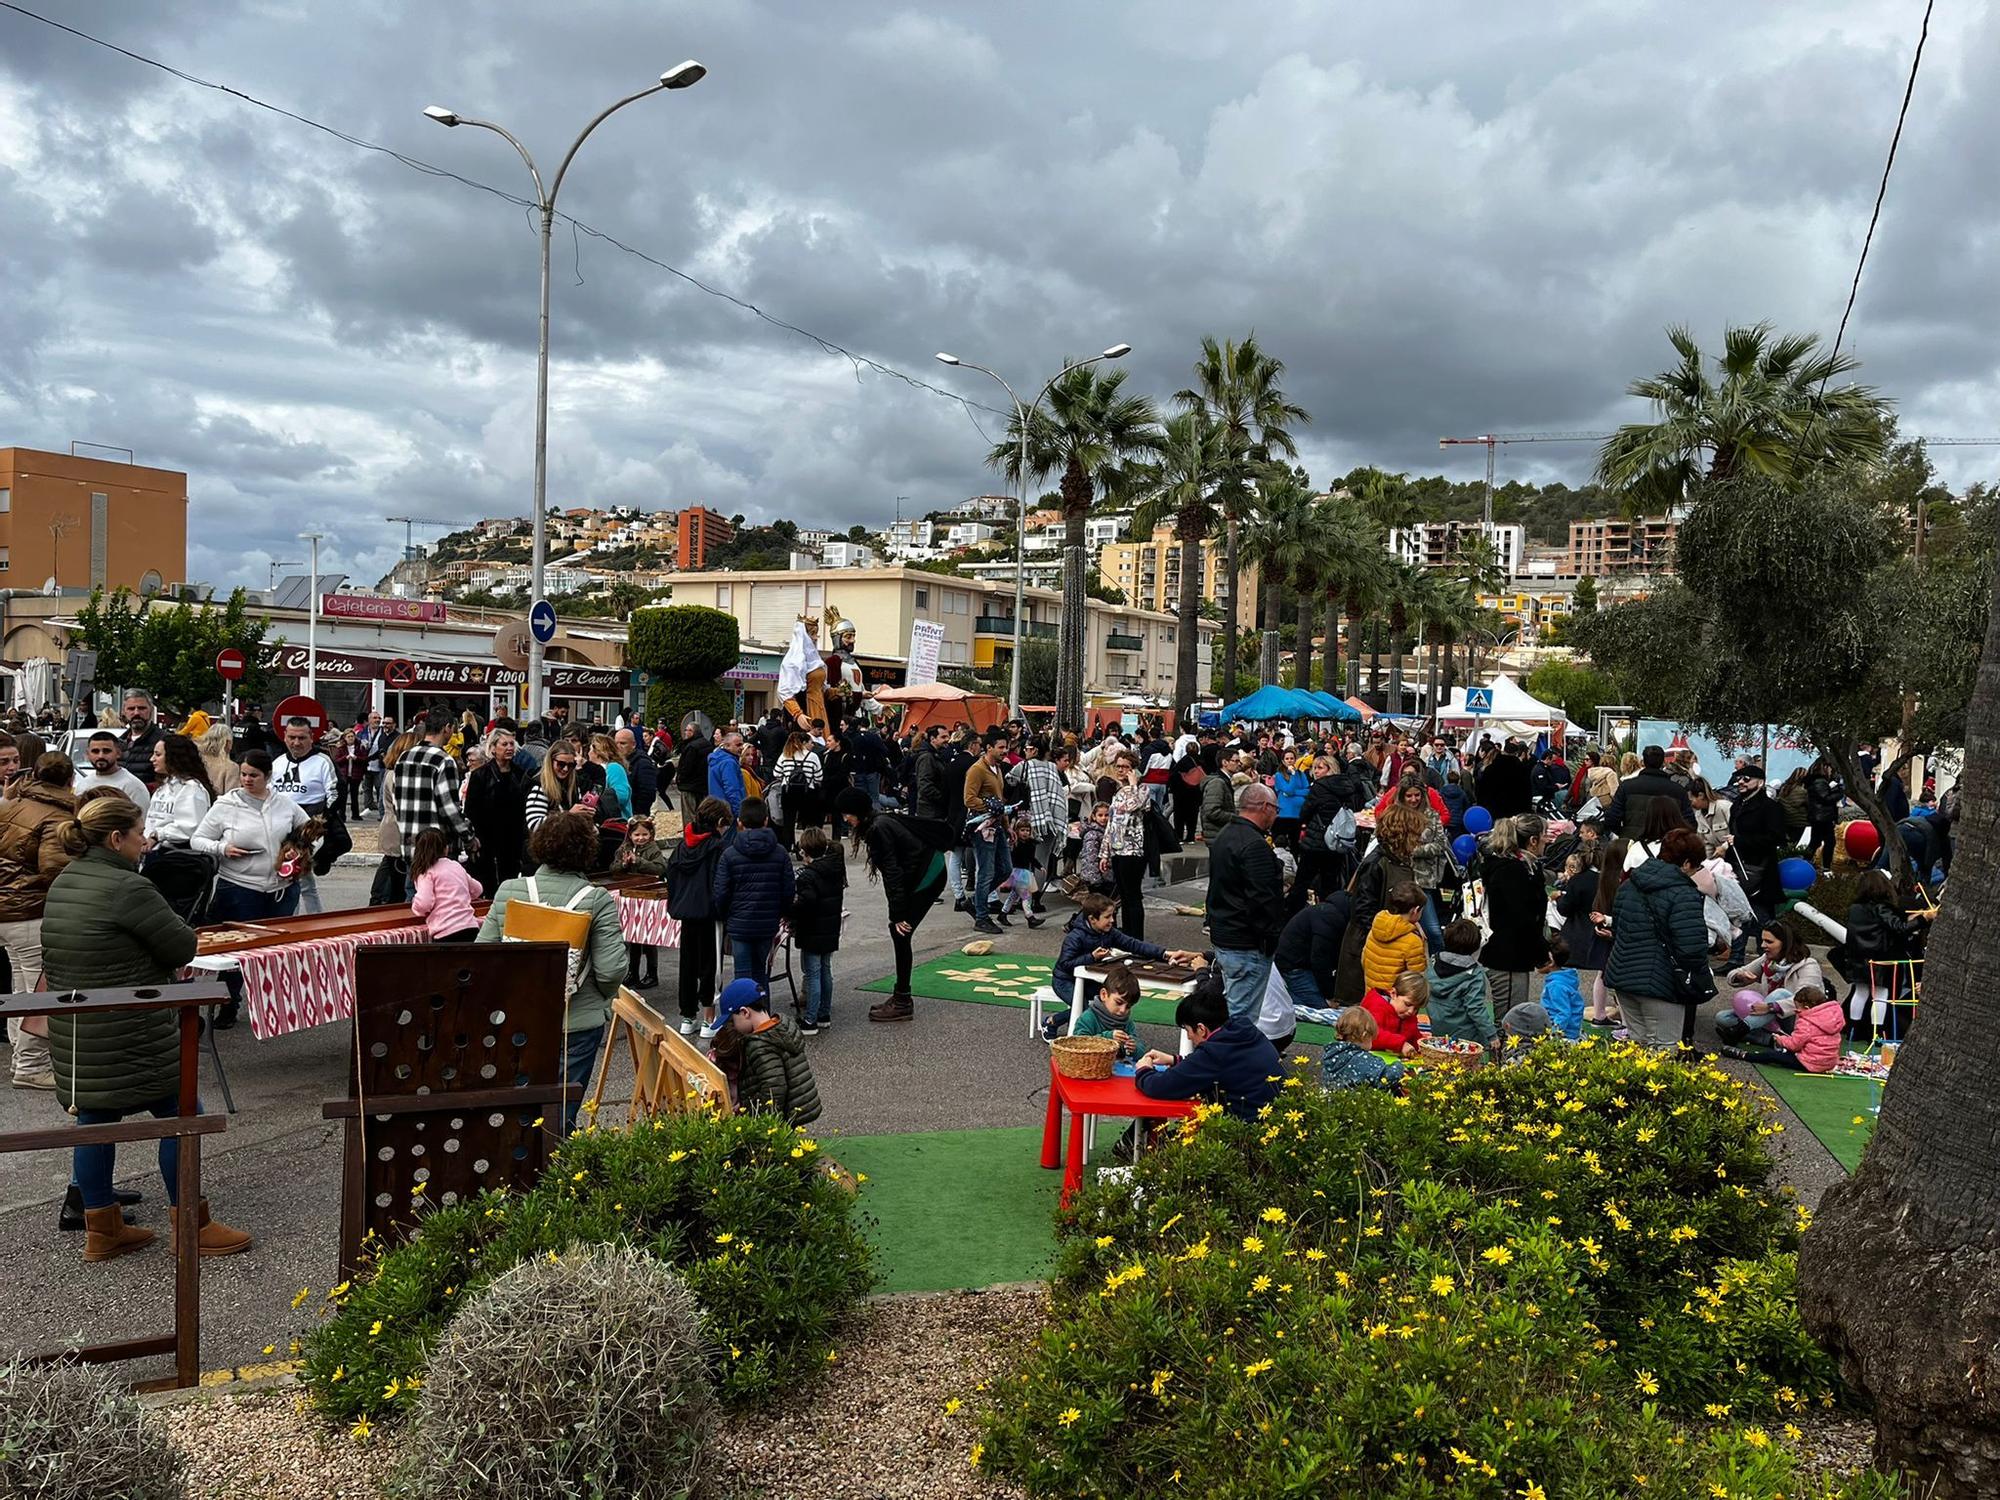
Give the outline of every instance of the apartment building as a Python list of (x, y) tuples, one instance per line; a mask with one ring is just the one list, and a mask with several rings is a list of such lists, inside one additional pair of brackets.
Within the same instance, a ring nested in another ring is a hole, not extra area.
[(1676, 521), (1670, 514), (1629, 520), (1617, 516), (1570, 522), (1567, 570), (1574, 576), (1602, 576), (1632, 571), (1671, 571), (1671, 551), (1676, 532)]
[(677, 566), (683, 570), (698, 570), (708, 566), (710, 553), (733, 540), (733, 529), (727, 520), (718, 513), (705, 507), (695, 506), (683, 509), (678, 516), (675, 554)]
[[(1170, 526), (1160, 526), (1144, 541), (1113, 541), (1104, 545), (1098, 557), (1098, 570), (1105, 581), (1119, 589), (1136, 608), (1176, 613), (1180, 602), (1181, 546)], [(1258, 569), (1254, 563), (1239, 566), (1241, 588), (1234, 588), (1228, 573), (1224, 538), (1217, 536), (1205, 539), (1200, 548), (1200, 577), (1197, 582), (1202, 598), (1226, 610), (1233, 599), (1240, 629), (1254, 629)]]
[(1405, 561), (1427, 569), (1443, 569), (1454, 565), (1467, 539), (1483, 535), (1490, 541), (1498, 564), (1509, 578), (1519, 572), (1526, 544), (1524, 526), (1514, 523), (1493, 523), (1465, 520), (1432, 520), (1390, 530), (1386, 546), (1391, 553)]
[(0, 583), (33, 590), (52, 577), (62, 588), (124, 588), (144, 594), (186, 580), (187, 480), (182, 472), (24, 448), (0, 448)]

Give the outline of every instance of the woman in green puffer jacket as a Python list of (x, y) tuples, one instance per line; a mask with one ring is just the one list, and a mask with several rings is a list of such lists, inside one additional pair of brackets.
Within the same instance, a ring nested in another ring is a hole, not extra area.
[[(85, 803), (61, 831), (65, 847), (74, 857), (49, 888), (42, 920), (44, 974), (52, 992), (170, 984), (197, 950), (197, 936), (136, 867), (145, 843), (143, 811), (121, 795), (100, 795)], [(82, 1125), (113, 1123), (141, 1111), (165, 1119), (179, 1114), (179, 1027), (175, 1011), (164, 1009), (49, 1017), (50, 1042), (58, 1099)], [(126, 1225), (113, 1193), (114, 1145), (75, 1147), (73, 1172), (80, 1187), (86, 1222), (85, 1260), (104, 1260), (139, 1249), (153, 1240), (153, 1231)], [(204, 1200), (199, 1209), (199, 1245), (202, 1256), (231, 1255), (250, 1248), (252, 1237), (211, 1219)], [(170, 1203), (178, 1190), (179, 1141), (168, 1137), (159, 1142), (159, 1162)], [(180, 1208), (172, 1213), (178, 1233)]]

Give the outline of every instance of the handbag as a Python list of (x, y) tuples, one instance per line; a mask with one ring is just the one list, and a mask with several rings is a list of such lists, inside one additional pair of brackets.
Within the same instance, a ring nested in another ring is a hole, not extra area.
[(592, 920), (591, 913), (577, 910), (577, 904), (596, 888), (586, 883), (559, 907), (543, 903), (539, 895), (538, 877), (530, 876), (525, 881), (526, 898), (516, 897), (508, 902), (503, 920), (502, 942), (559, 942), (567, 944), (564, 998), (566, 1002), (574, 997), (581, 985)]
[(1144, 824), (1147, 854), (1174, 854), (1182, 851), (1183, 845), (1171, 822), (1149, 801), (1144, 813)]
[(1669, 998), (1692, 1010), (1716, 995), (1717, 989), (1705, 955), (1699, 960), (1687, 961), (1677, 955), (1669, 938), (1661, 928), (1659, 914), (1645, 891), (1640, 889), (1639, 894), (1664, 950), (1670, 977), (1672, 993)]

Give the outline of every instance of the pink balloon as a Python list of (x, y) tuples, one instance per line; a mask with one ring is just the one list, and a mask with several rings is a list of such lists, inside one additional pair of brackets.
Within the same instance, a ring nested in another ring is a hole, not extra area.
[(1765, 1002), (1767, 996), (1755, 989), (1746, 988), (1738, 991), (1733, 998), (1733, 1008), (1738, 1017), (1747, 1020), (1753, 1015), (1752, 1007)]

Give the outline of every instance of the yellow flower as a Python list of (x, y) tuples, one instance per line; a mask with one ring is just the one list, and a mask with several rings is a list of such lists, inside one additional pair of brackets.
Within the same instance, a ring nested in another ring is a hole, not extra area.
[(1270, 1370), (1275, 1362), (1267, 1358), (1253, 1363), (1245, 1368), (1244, 1374), (1249, 1377), (1255, 1377)]
[(1726, 1403), (1708, 1403), (1704, 1408), (1705, 1414), (1712, 1419), (1720, 1419), (1729, 1415), (1730, 1405)]
[(329, 1299), (338, 1299), (346, 1295), (351, 1287), (351, 1281), (343, 1281), (330, 1289), (327, 1295)]
[(960, 1398), (954, 1397), (945, 1401), (943, 1409), (946, 1415), (954, 1415), (961, 1409), (962, 1403)]
[(1304, 1253), (1304, 1258), (1309, 1261), (1323, 1261), (1326, 1257), (1324, 1252), (1316, 1247), (1306, 1249)]
[(302, 1287), (292, 1299), (291, 1305), (295, 1310), (301, 1307), (311, 1294), (309, 1287)]
[(1281, 1224), (1285, 1222), (1287, 1217), (1285, 1210), (1276, 1206), (1269, 1206), (1262, 1211), (1261, 1218), (1264, 1223)]
[(1115, 1236), (1107, 1235), (1096, 1237), (1095, 1244), (1098, 1248), (1104, 1248), (1110, 1246), (1114, 1241)]
[(1540, 1484), (1531, 1481), (1528, 1485), (1519, 1492), (1523, 1500), (1547, 1500), (1546, 1493)]
[(1770, 1441), (1768, 1435), (1760, 1428), (1753, 1427), (1745, 1430), (1742, 1435), (1744, 1441), (1751, 1447), (1761, 1449), (1767, 1447)]
[(733, 1232), (724, 1231), (719, 1233), (715, 1237), (715, 1242), (719, 1244), (728, 1244), (734, 1239)]
[(829, 1363), (837, 1362), (838, 1356), (837, 1350), (829, 1350), (825, 1359)]
[(1499, 1266), (1504, 1266), (1510, 1263), (1514, 1258), (1513, 1252), (1505, 1246), (1496, 1245), (1488, 1248), (1482, 1252), (1482, 1259)]
[(1449, 1296), (1455, 1289), (1455, 1280), (1450, 1276), (1442, 1274), (1432, 1276), (1430, 1283), (1430, 1291), (1436, 1296)]
[(1253, 1279), (1252, 1286), (1253, 1293), (1261, 1293), (1269, 1290), (1272, 1284), (1272, 1279), (1267, 1275), (1261, 1274)]
[(350, 1428), (350, 1436), (357, 1441), (365, 1441), (370, 1437), (372, 1430), (367, 1418), (363, 1416)]
[(393, 1377), (390, 1382), (383, 1389), (383, 1400), (393, 1400), (402, 1388), (400, 1382)]
[(1072, 1407), (1064, 1410), (1058, 1417), (1058, 1424), (1066, 1428), (1072, 1425), (1080, 1419), (1082, 1414), (1079, 1409)]
[(1643, 1393), (1649, 1396), (1658, 1395), (1660, 1387), (1654, 1373), (1643, 1369), (1636, 1373), (1635, 1386)]
[(583, 1181), (586, 1175), (585, 1171), (580, 1170), (573, 1174), (572, 1180), (575, 1182)]
[(969, 1465), (974, 1468), (978, 1468), (982, 1461), (984, 1450), (983, 1443), (975, 1443), (969, 1453)]
[(1796, 1425), (1787, 1422), (1782, 1429), (1787, 1439), (1793, 1442), (1799, 1442), (1805, 1434)]
[(1163, 1394), (1166, 1386), (1173, 1378), (1174, 1372), (1169, 1369), (1159, 1369), (1154, 1372), (1151, 1383), (1152, 1394), (1157, 1398)]
[(378, 1319), (373, 1322), (369, 1331), (369, 1337), (373, 1338), (379, 1335), (384, 1326), (383, 1321)]
[(1258, 1236), (1250, 1235), (1244, 1237), (1242, 1241), (1242, 1247), (1245, 1251), (1254, 1253), (1263, 1251), (1264, 1246), (1262, 1240)]
[(668, 1159), (669, 1164), (675, 1164), (686, 1158), (689, 1153), (685, 1150), (675, 1150), (669, 1154)]
[(330, 1377), (330, 1382), (337, 1383), (345, 1378), (345, 1373), (344, 1365), (338, 1365)]

